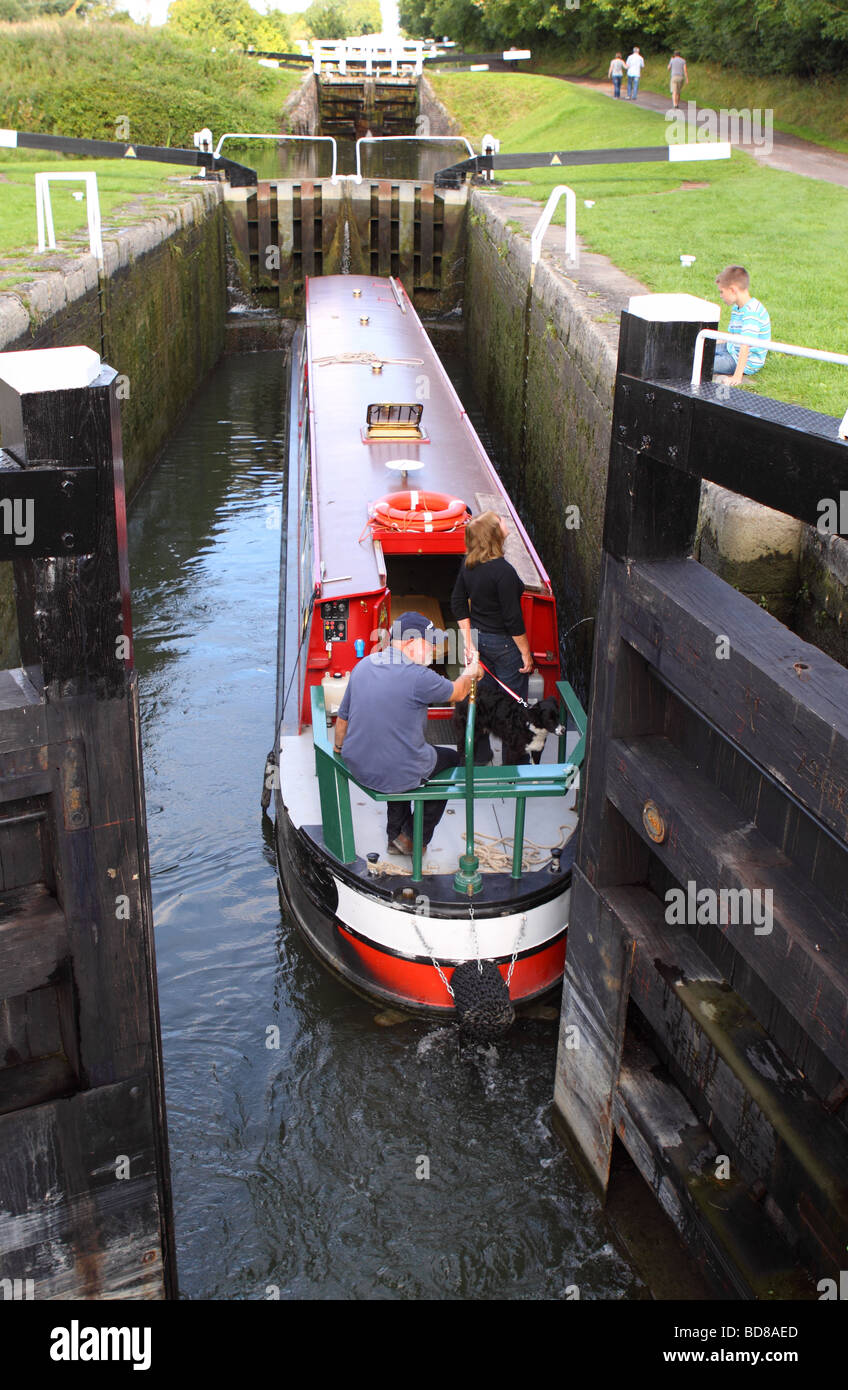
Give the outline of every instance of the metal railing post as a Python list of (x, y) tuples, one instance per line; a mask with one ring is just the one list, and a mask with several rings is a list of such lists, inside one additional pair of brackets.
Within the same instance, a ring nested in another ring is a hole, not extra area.
[(523, 847), (526, 807), (526, 797), (520, 793), (516, 800), (514, 828), (514, 844), (511, 877), (515, 879), (520, 879), (522, 875)]
[(560, 198), (565, 195), (566, 203), (565, 252), (566, 265), (570, 267), (578, 265), (578, 256), (576, 234), (576, 193), (567, 185), (557, 185), (552, 191), (531, 235), (531, 284), (534, 279), (536, 266), (541, 257), (542, 241), (550, 224)]
[(466, 837), (466, 852), (460, 856), (458, 869), (454, 877), (454, 888), (458, 892), (470, 897), (482, 887), (482, 875), (479, 869), (479, 860), (474, 851), (474, 738), (476, 710), (477, 679), (471, 681), (465, 739), (465, 765)]
[(423, 879), (423, 801), (416, 798), (413, 802), (413, 828), (412, 875), (412, 881), (417, 882)]

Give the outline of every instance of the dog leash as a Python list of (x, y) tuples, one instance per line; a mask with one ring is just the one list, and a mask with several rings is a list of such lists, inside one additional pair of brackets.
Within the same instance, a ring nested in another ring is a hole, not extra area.
[(530, 702), (517, 695), (514, 691), (502, 682), (485, 664), (478, 656), (478, 665), (514, 700), (526, 709), (530, 709)]

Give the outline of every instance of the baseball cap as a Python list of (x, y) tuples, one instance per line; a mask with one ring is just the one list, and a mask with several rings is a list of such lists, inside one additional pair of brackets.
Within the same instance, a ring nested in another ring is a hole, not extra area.
[(444, 631), (437, 628), (421, 613), (412, 611), (403, 613), (393, 620), (391, 630), (391, 641), (406, 641), (415, 636), (419, 636), (437, 647), (443, 645), (447, 640), (447, 635)]

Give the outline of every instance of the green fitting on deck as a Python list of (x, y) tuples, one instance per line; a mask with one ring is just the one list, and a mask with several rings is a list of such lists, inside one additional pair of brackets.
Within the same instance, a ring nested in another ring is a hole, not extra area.
[(454, 878), (454, 889), (465, 896), (471, 896), (482, 888), (482, 875), (479, 870), (479, 860), (474, 851), (474, 737), (476, 717), (476, 694), (477, 684), (476, 679), (471, 682), (465, 737), (466, 811), (466, 852), (460, 856), (459, 866)]

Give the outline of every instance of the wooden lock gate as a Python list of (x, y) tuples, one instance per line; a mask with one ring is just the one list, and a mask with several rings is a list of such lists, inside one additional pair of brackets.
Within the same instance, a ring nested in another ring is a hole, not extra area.
[(0, 1294), (34, 1299), (175, 1297), (176, 1281), (136, 677), (133, 667), (123, 468), (115, 372), (86, 347), (0, 354), (0, 557), (14, 562), (21, 668), (0, 672)]
[(226, 197), (234, 236), (243, 265), (249, 268), (250, 288), (289, 316), (302, 316), (306, 276), (341, 273), (346, 268), (351, 273), (400, 278), (419, 309), (437, 309), (446, 312), (461, 302), (467, 190), (435, 190), (433, 183), (398, 180), (363, 181), (359, 186), (349, 180), (303, 179), (296, 181), (260, 181), (255, 189), (228, 189)]
[(583, 813), (573, 879), (555, 1101), (564, 1132), (602, 1191), (607, 1188), (614, 1137), (621, 1139), (665, 1210), (725, 1296), (747, 1298), (818, 1297), (817, 1289), (839, 1286), (848, 1236), (848, 671), (692, 559), (702, 477), (815, 526), (825, 499), (840, 499), (848, 454), (833, 419), (729, 387), (689, 384), (697, 332), (712, 325), (680, 311), (680, 322), (653, 320), (650, 297), (637, 312), (623, 312), (612, 433)]

